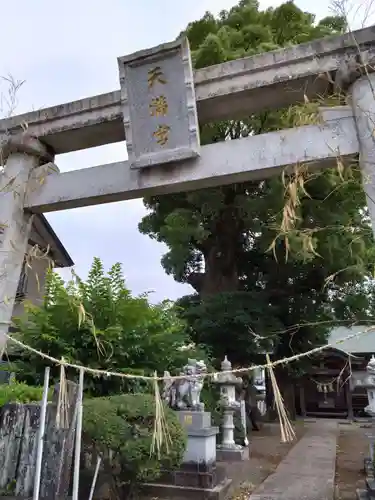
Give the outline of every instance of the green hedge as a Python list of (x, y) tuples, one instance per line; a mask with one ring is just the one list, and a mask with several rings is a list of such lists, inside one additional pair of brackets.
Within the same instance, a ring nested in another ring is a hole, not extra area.
[[(99, 452), (103, 457), (103, 463), (104, 471), (111, 476), (113, 481), (112, 488), (118, 490), (114, 493), (122, 495), (134, 491), (139, 484), (157, 479), (163, 469), (172, 469), (179, 466), (182, 460), (186, 444), (186, 438), (185, 433), (173, 411), (165, 406), (165, 414), (171, 441), (169, 452), (164, 448), (160, 458), (150, 454), (154, 426), (155, 408), (154, 396), (149, 394), (128, 394), (116, 396), (95, 398), (84, 401), (83, 420), (83, 441), (86, 452)], [(105, 457), (110, 449), (112, 453), (112, 462)]]
[(0, 407), (1, 407), (8, 403), (18, 403), (25, 404), (33, 402), (39, 402), (42, 400), (43, 388), (30, 386), (24, 383), (15, 382), (10, 384), (0, 384)]

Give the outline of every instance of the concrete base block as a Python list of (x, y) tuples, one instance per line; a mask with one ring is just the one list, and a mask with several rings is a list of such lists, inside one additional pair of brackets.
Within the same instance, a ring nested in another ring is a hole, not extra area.
[(249, 460), (249, 447), (244, 447), (240, 449), (222, 449), (218, 448), (216, 451), (216, 460), (219, 461), (229, 462)]
[(374, 479), (374, 468), (373, 463), (370, 458), (365, 458), (364, 461), (364, 470), (367, 478), (370, 479)]
[(141, 500), (150, 500), (155, 498), (159, 498), (165, 500), (224, 500), (227, 496), (229, 488), (232, 482), (232, 479), (225, 479), (223, 482), (219, 483), (216, 487), (209, 489), (181, 486), (162, 484), (155, 483), (142, 485)]
[(357, 489), (356, 492), (356, 496), (357, 500), (370, 500), (370, 498), (366, 489)]

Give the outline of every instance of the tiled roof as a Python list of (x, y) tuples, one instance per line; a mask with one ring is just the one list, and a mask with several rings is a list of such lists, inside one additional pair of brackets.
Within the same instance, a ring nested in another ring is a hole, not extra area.
[[(359, 326), (346, 327), (342, 326), (334, 328), (329, 334), (328, 343), (336, 344), (337, 349), (350, 353), (375, 353), (375, 324), (371, 331), (367, 331), (371, 325), (363, 325)], [(363, 332), (367, 332), (362, 334), (339, 343), (338, 341), (350, 335)]]

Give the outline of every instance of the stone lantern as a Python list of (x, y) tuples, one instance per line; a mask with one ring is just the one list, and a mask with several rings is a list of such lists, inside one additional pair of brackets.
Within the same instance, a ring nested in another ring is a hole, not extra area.
[(374, 469), (374, 463), (375, 455), (374, 457), (375, 436), (374, 432), (375, 402), (375, 358), (373, 354), (371, 358), (366, 367), (366, 376), (361, 384), (356, 384), (366, 389), (367, 393), (368, 400), (368, 404), (365, 409), (365, 412), (371, 416), (373, 421), (371, 428), (371, 431), (366, 435), (369, 439), (369, 457), (365, 458), (365, 469), (366, 471), (370, 470), (373, 475)]
[(373, 354), (366, 368), (367, 376), (363, 385), (367, 391), (368, 403), (368, 407), (367, 405), (364, 411), (373, 417), (375, 416), (375, 358)]
[[(219, 404), (223, 410), (223, 421), (221, 426), (222, 430), (222, 441), (217, 447), (217, 459), (226, 461), (233, 460), (242, 460), (248, 458), (248, 446), (244, 447), (240, 445), (236, 445), (234, 439), (234, 421), (233, 417), (235, 412), (241, 410), (241, 402), (236, 400), (236, 387), (243, 385), (242, 378), (237, 377), (232, 373), (224, 373), (231, 371), (232, 366), (226, 355), (221, 365), (222, 373), (217, 374), (213, 381), (220, 389), (220, 399)], [(242, 419), (245, 433), (246, 433), (246, 420)]]

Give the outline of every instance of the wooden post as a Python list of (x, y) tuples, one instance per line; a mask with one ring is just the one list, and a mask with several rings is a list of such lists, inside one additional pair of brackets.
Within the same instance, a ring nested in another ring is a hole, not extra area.
[(300, 402), (301, 411), (301, 415), (304, 419), (306, 416), (306, 410), (305, 391), (304, 382), (302, 378), (302, 380), (299, 388)]

